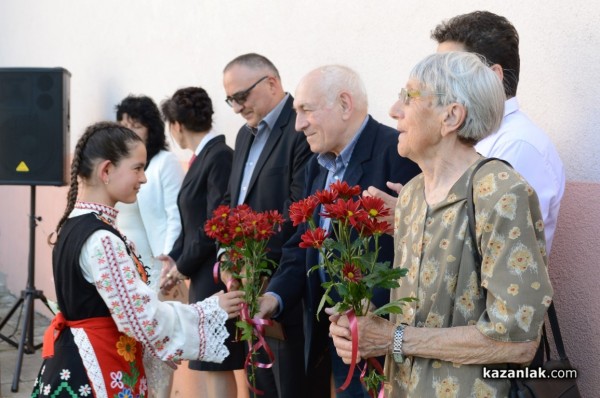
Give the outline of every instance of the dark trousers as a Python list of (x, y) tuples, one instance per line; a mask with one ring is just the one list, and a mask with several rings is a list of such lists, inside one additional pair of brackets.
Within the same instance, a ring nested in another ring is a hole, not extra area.
[[(285, 330), (288, 338), (284, 341), (268, 337), (265, 338), (271, 349), (275, 358), (272, 368), (268, 369), (256, 368), (256, 388), (264, 392), (264, 395), (257, 395), (250, 391), (250, 397), (257, 398), (303, 398), (307, 397), (306, 390), (306, 380), (304, 364), (304, 341), (302, 331), (302, 327), (298, 325), (298, 332)], [(268, 359), (266, 354), (262, 348), (258, 355), (259, 362), (267, 363)]]

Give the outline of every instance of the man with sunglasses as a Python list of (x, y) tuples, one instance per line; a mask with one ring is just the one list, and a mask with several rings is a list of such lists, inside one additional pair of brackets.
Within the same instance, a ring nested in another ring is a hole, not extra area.
[[(272, 62), (262, 55), (251, 53), (239, 56), (228, 63), (224, 70), (223, 81), (227, 103), (246, 120), (245, 125), (241, 127), (236, 138), (232, 169), (225, 203), (232, 207), (244, 203), (257, 211), (278, 210), (287, 220), (289, 204), (302, 198), (304, 187), (304, 165), (312, 153), (303, 134), (297, 133), (295, 129), (296, 113), (293, 108), (293, 97), (283, 90), (279, 74)], [(276, 359), (272, 369), (257, 369), (257, 389), (264, 391), (263, 397), (284, 398), (305, 397), (304, 346), (301, 302), (281, 320), (286, 337), (285, 341), (266, 337)], [(278, 263), (283, 245), (296, 231), (289, 221), (269, 241), (269, 258)], [(224, 271), (220, 277), (227, 284), (232, 276)], [(261, 358), (261, 362), (267, 362), (267, 358)], [(241, 359), (240, 368), (244, 365)]]

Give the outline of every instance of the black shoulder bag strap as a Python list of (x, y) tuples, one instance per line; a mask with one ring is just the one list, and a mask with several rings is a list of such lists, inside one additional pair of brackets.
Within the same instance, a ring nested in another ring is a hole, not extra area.
[(477, 271), (479, 279), (481, 280), (481, 269), (482, 259), (478, 244), (477, 243), (476, 230), (475, 207), (473, 197), (473, 187), (475, 174), (482, 166), (491, 161), (497, 160), (502, 162), (512, 168), (512, 166), (506, 161), (496, 158), (485, 158), (474, 168), (468, 180), (467, 193), (467, 207), (468, 225), (472, 243), (474, 246), (474, 255), (477, 265)]

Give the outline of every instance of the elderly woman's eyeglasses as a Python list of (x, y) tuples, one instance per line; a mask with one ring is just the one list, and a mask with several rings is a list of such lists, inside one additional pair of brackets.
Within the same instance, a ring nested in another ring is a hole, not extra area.
[(444, 95), (441, 93), (437, 93), (425, 91), (415, 90), (408, 90), (403, 87), (398, 95), (398, 99), (405, 105), (409, 105), (412, 99), (428, 96), (435, 95)]
[(247, 89), (233, 94), (233, 95), (226, 97), (225, 102), (232, 108), (235, 101), (238, 105), (243, 105), (246, 101), (251, 92), (259, 83), (268, 78), (268, 76), (264, 76), (257, 81), (251, 86)]

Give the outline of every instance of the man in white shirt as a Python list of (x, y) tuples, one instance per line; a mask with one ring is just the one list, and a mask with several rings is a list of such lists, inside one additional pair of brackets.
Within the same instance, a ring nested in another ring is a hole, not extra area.
[(545, 132), (521, 111), (516, 96), (520, 66), (518, 33), (512, 24), (504, 17), (485, 11), (476, 11), (454, 17), (438, 25), (432, 32), (431, 37), (438, 42), (438, 52), (453, 51), (466, 51), (478, 53), (486, 58), (490, 67), (500, 78), (503, 82), (507, 99), (502, 123), (498, 131), (478, 143), (475, 148), (483, 156), (500, 158), (509, 162), (529, 183), (537, 193), (543, 215), (546, 241), (546, 254), (549, 255), (556, 226), (560, 204), (564, 192), (565, 178), (563, 164), (553, 144)]

